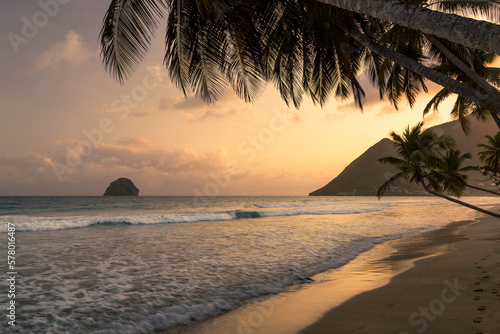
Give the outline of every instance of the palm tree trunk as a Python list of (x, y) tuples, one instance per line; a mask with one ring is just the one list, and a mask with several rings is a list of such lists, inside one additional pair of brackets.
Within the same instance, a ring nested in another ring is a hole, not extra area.
[(335, 7), (362, 14), (368, 15), (374, 18), (380, 19), (419, 31), (437, 36), (459, 44), (500, 55), (500, 26), (489, 22), (472, 19), (452, 14), (449, 14), (413, 5), (407, 4), (397, 0), (316, 0)]
[(431, 190), (422, 182), (422, 184), (425, 190), (429, 193), (436, 196), (443, 198), (447, 200), (455, 203), (469, 208), (488, 215), (498, 218), (500, 218), (500, 215), (492, 212), (467, 203), (448, 196), (439, 193)]
[(485, 192), (500, 196), (500, 193), (498, 193), (494, 191), (478, 187), (467, 184), (465, 184), (465, 186), (470, 188)]
[(451, 78), (444, 74), (425, 66), (413, 59), (409, 57), (385, 47), (373, 41), (361, 31), (355, 27), (350, 33), (351, 36), (363, 45), (368, 48), (373, 52), (381, 56), (399, 64), (446, 88), (450, 91), (470, 100), (495, 113), (500, 113), (500, 101), (495, 99), (492, 97), (473, 88)]
[(437, 48), (455, 65), (463, 72), (473, 80), (490, 95), (495, 98), (500, 99), (500, 92), (469, 66), (466, 64), (454, 54), (434, 36), (426, 34), (426, 38)]
[(500, 118), (497, 113), (491, 112), (490, 113), (498, 128), (500, 129)]
[[(496, 99), (500, 101), (500, 92), (481, 76), (476, 72), (472, 68), (466, 64), (454, 54), (434, 36), (427, 34), (426, 36), (429, 41), (437, 48), (455, 65), (463, 72), (473, 80), (491, 96)], [(498, 128), (500, 129), (500, 119), (497, 113), (491, 111), (491, 115), (495, 122)]]

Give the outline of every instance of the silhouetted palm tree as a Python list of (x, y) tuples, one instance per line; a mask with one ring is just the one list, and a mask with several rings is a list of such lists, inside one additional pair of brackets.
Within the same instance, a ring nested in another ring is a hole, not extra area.
[[(373, 55), (374, 52), (382, 59), (386, 59), (398, 64), (410, 71), (405, 71), (405, 76), (413, 71), (413, 76), (417, 78), (424, 77), (444, 87), (451, 92), (459, 95), (495, 113), (500, 113), (500, 103), (499, 99), (465, 84), (449, 76), (421, 63), (410, 57), (380, 44), (360, 31), (353, 30), (350, 33), (357, 41), (367, 47)], [(398, 90), (402, 91), (403, 89), (410, 88), (408, 91), (415, 95), (420, 87), (418, 86), (411, 87), (401, 86)], [(374, 82), (383, 86), (384, 82), (379, 75)], [(398, 97), (402, 94), (397, 95), (392, 95)]]
[[(113, 0), (106, 15), (101, 33), (101, 45), (103, 60), (107, 69), (120, 81), (129, 77), (148, 51), (151, 38), (160, 21), (168, 12), (165, 61), (169, 69), (172, 80), (185, 93), (190, 90), (209, 103), (218, 99), (229, 84), (246, 102), (252, 102), (259, 96), (265, 81), (273, 81), (286, 102), (299, 106), (303, 93), (310, 95), (313, 101), (324, 105), (331, 95), (345, 98), (353, 95), (359, 106), (363, 97), (363, 90), (355, 78), (361, 68), (361, 45), (405, 67), (490, 110), (500, 110), (500, 102), (485, 94), (421, 64), (416, 60), (384, 47), (371, 40), (364, 30), (367, 21), (373, 20), (357, 14), (360, 10), (351, 6), (358, 1), (278, 0), (274, 1), (224, 0)], [(464, 35), (459, 38), (467, 45), (471, 40), (466, 34), (475, 34), (483, 28), (490, 28), (488, 35), (498, 27), (491, 23), (453, 16), (443, 12), (451, 10), (441, 1), (436, 3), (437, 11), (389, 0), (372, 0), (364, 2), (367, 12), (360, 11), (377, 19), (385, 19), (374, 5), (393, 6), (404, 11), (413, 11), (416, 24), (420, 26), (423, 15), (428, 15), (428, 20), (438, 16), (442, 22), (456, 22), (464, 25)], [(388, 20), (404, 26), (407, 17), (398, 12), (393, 14), (395, 21)], [(444, 30), (440, 29), (435, 34), (442, 37)], [(489, 39), (481, 36), (482, 42)], [(474, 22), (474, 29), (469, 29)]]
[[(478, 90), (482, 90), (493, 98), (500, 100), (500, 93), (496, 87), (500, 87), (500, 69), (488, 66), (496, 60), (496, 56), (494, 55), (471, 49), (444, 41), (441, 41), (431, 36), (430, 38), (434, 45), (438, 45), (439, 49), (432, 50), (432, 56), (439, 59), (440, 63), (435, 68), (439, 71)], [(498, 113), (489, 110), (477, 104), (462, 96), (458, 96), (452, 109), (451, 113), (454, 117), (458, 118), (465, 132), (468, 133), (470, 129), (470, 123), (469, 116), (475, 117), (476, 119), (485, 120), (488, 115), (491, 115), (500, 129), (500, 120)], [(437, 93), (424, 109), (424, 115), (433, 109), (437, 110), (438, 106), (453, 93), (446, 88), (444, 88)]]
[[(463, 1), (444, 0), (436, 1), (426, 1), (426, 6), (419, 6), (422, 1), (409, 0), (405, 1), (391, 0), (317, 0), (339, 8), (365, 15), (439, 37), (469, 47), (500, 55), (500, 26), (487, 22), (479, 22), (474, 19), (447, 14), (446, 12), (456, 12), (456, 3), (463, 3)], [(494, 8), (493, 17), (498, 17), (499, 8), (497, 0), (484, 1), (478, 0), (486, 6), (490, 3)], [(465, 2), (461, 9), (462, 14), (473, 12)]]
[[(374, 25), (372, 29), (378, 43), (422, 63), (430, 63), (432, 68), (454, 79), (488, 95), (493, 99), (500, 100), (500, 92), (488, 80), (497, 85), (500, 80), (495, 69), (486, 66), (495, 60), (495, 55), (480, 51), (402, 26), (386, 22)], [(422, 75), (391, 61), (388, 57), (378, 64), (377, 76), (372, 76), (372, 80), (379, 87), (381, 96), (386, 95), (391, 103), (397, 108), (398, 101), (404, 94), (412, 107), (417, 96), (422, 90), (427, 91), (424, 79)], [(499, 13), (493, 2), (486, 0), (473, 0), (434, 2), (427, 0), (411, 0), (412, 4), (424, 7), (435, 5), (440, 5), (441, 9), (466, 14), (490, 16), (494, 20), (498, 20)], [(470, 123), (468, 114), (482, 120), (491, 115), (500, 129), (499, 110), (489, 110), (463, 96), (459, 96), (451, 114), (459, 119), (465, 132), (469, 132)], [(424, 111), (424, 115), (430, 111), (432, 107), (436, 108), (445, 98), (454, 93), (445, 87), (429, 104)]]
[(247, 102), (253, 102), (260, 94), (266, 80), (274, 83), (286, 102), (299, 107), (303, 93), (309, 94), (314, 102), (324, 105), (332, 94), (344, 98), (354, 95), (359, 105), (364, 94), (356, 78), (360, 68), (361, 49), (352, 46), (352, 39), (345, 31), (345, 26), (351, 26), (354, 21), (350, 12), (313, 1), (298, 1), (282, 0), (278, 1), (194, 0), (170, 0), (166, 2), (151, 0), (113, 0), (106, 15), (101, 33), (101, 46), (103, 61), (107, 70), (121, 82), (131, 75), (148, 50), (151, 37), (159, 22), (168, 11), (165, 61), (173, 82), (185, 93), (192, 91), (208, 103), (217, 100), (229, 85)]
[(459, 149), (448, 149), (445, 154), (440, 156), (436, 163), (436, 165), (429, 174), (429, 177), (434, 178), (436, 182), (441, 182), (443, 189), (447, 192), (454, 194), (458, 197), (462, 195), (463, 188), (465, 187), (496, 195), (500, 195), (500, 194), (494, 191), (476, 186), (467, 183), (467, 175), (462, 173), (473, 171), (478, 171), (478, 166), (463, 166), (464, 162), (472, 157), (469, 153), (462, 154)]
[(423, 130), (423, 123), (419, 123), (411, 129), (408, 127), (401, 136), (392, 131), (391, 135), (398, 157), (387, 157), (379, 159), (378, 161), (385, 164), (389, 164), (397, 169), (397, 173), (379, 188), (377, 194), (379, 198), (384, 194), (387, 189), (403, 181), (408, 181), (420, 184), (429, 193), (461, 205), (495, 217), (500, 218), (500, 215), (448, 196), (442, 193), (448, 192), (458, 197), (463, 194), (465, 175), (461, 174), (459, 168), (455, 169), (453, 178), (452, 178), (436, 170), (440, 164), (440, 151), (444, 149), (450, 149), (453, 145), (453, 138), (446, 136), (437, 136), (431, 129)]
[(488, 144), (484, 144), (482, 143), (478, 144), (478, 147), (484, 149), (479, 154), (480, 159), (485, 165), (480, 168), (485, 176), (487, 176), (493, 179), (498, 186), (500, 183), (500, 132), (499, 132), (493, 136), (488, 135), (484, 137), (488, 140)]

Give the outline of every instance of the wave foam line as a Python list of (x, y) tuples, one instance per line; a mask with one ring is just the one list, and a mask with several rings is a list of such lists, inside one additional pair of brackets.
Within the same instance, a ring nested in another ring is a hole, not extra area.
[(226, 221), (241, 219), (254, 219), (264, 217), (282, 217), (304, 215), (332, 215), (355, 214), (365, 213), (387, 209), (387, 206), (368, 206), (370, 207), (352, 208), (330, 208), (291, 210), (273, 211), (250, 211), (240, 210), (219, 212), (197, 213), (146, 214), (126, 215), (75, 216), (40, 217), (34, 216), (0, 216), (0, 232), (7, 232), (7, 223), (10, 222), (16, 224), (16, 231), (45, 231), (85, 227), (89, 226), (106, 225), (146, 225), (165, 224)]

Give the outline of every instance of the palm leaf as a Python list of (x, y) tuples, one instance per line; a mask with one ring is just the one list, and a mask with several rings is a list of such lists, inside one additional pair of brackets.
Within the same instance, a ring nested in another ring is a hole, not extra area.
[(231, 15), (223, 16), (227, 22), (226, 35), (229, 47), (227, 66), (225, 72), (234, 90), (238, 96), (247, 102), (253, 102), (259, 97), (263, 86), (265, 77), (262, 53), (262, 47), (259, 33), (253, 21), (254, 7), (248, 2), (240, 2), (238, 6), (231, 7)]
[(206, 23), (201, 22), (204, 18), (198, 17), (198, 25), (205, 28), (208, 24), (209, 29), (205, 30), (200, 30), (195, 36), (194, 42), (192, 46), (192, 55), (191, 62), (189, 66), (189, 72), (190, 83), (196, 95), (208, 103), (214, 102), (220, 98), (229, 84), (227, 78), (221, 71), (221, 62), (223, 61), (221, 57), (223, 44), (222, 39), (223, 32), (222, 28), (217, 21)]
[(144, 57), (149, 49), (150, 43), (156, 29), (159, 21), (163, 16), (166, 6), (163, 1), (153, 0), (112, 0), (103, 21), (103, 26), (100, 34), (101, 54), (105, 68), (111, 75), (121, 83), (130, 77)]
[(388, 180), (381, 186), (379, 188), (377, 191), (377, 195), (379, 199), (383, 196), (386, 191), (392, 187), (408, 179), (408, 175), (407, 174), (403, 172), (399, 172), (393, 176)]
[(438, 106), (447, 98), (452, 94), (450, 91), (445, 88), (444, 88), (438, 92), (428, 103), (424, 109), (423, 113), (424, 117), (426, 115), (432, 110), (438, 111)]
[(475, 18), (479, 16), (483, 16), (490, 20), (497, 23), (500, 19), (500, 9), (498, 0), (439, 0), (437, 1), (429, 1), (430, 6), (446, 12), (453, 13)]
[(471, 122), (469, 118), (467, 117), (469, 114), (469, 110), (466, 99), (461, 96), (458, 96), (454, 105), (451, 112), (451, 115), (458, 119), (464, 133), (469, 134), (471, 129)]
[(486, 79), (493, 84), (498, 87), (500, 86), (500, 68), (496, 67), (488, 67), (487, 72)]
[(166, 44), (166, 52), (164, 62), (167, 66), (169, 70), (170, 77), (174, 84), (186, 95), (190, 88), (189, 67), (193, 56), (191, 46), (194, 39), (193, 31), (190, 27), (194, 26), (195, 18), (193, 14), (194, 8), (192, 4), (185, 0), (173, 0), (171, 5), (170, 12), (168, 19), (167, 29), (165, 42)]

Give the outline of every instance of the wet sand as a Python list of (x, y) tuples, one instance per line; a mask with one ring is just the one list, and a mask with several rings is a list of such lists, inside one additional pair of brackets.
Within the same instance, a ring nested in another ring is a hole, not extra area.
[(396, 333), (402, 334), (417, 333), (500, 333), (499, 291), (500, 281), (494, 277), (500, 277), (500, 222), (493, 218), (486, 217), (476, 221), (453, 222), (444, 228), (384, 243), (365, 253), (344, 267), (315, 276), (310, 284), (304, 284), (279, 295), (258, 299), (230, 312), (193, 325), (175, 329), (167, 332), (184, 334), (197, 333), (273, 334), (302, 333)]
[[(429, 257), (416, 261), (413, 267), (393, 277), (388, 285), (358, 295), (323, 315), (321, 319), (300, 332), (301, 334), (342, 333), (397, 333), (401, 334), (420, 333), (500, 333), (500, 220), (489, 216), (480, 218), (478, 223), (472, 224), (461, 230), (456, 235), (457, 224), (451, 224), (446, 228), (435, 232), (432, 245), (442, 249), (446, 247), (451, 249), (443, 254)], [(413, 256), (427, 249), (427, 244), (412, 243), (410, 238), (400, 240), (395, 244), (403, 247), (404, 251), (398, 251), (382, 261), (392, 261)]]

